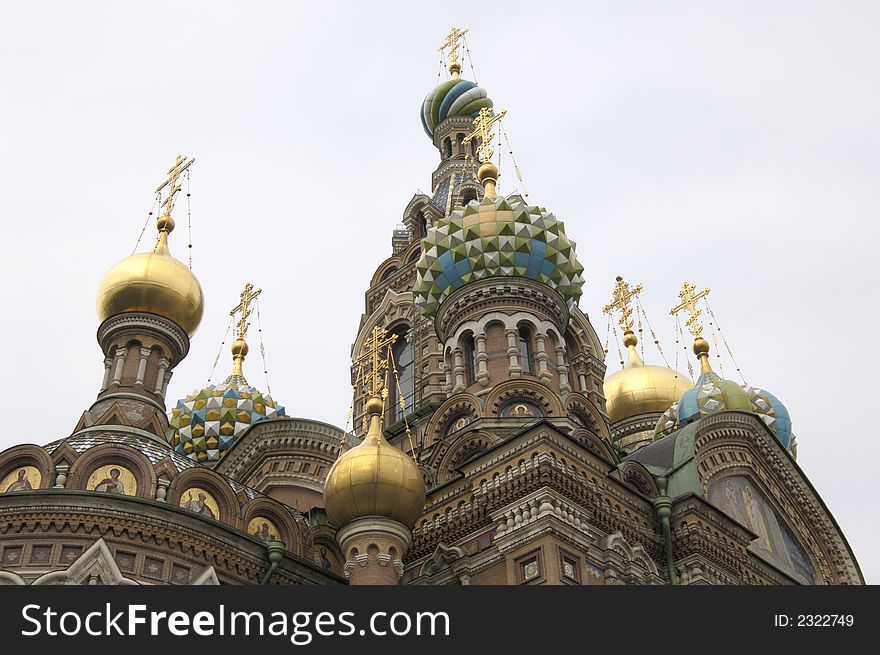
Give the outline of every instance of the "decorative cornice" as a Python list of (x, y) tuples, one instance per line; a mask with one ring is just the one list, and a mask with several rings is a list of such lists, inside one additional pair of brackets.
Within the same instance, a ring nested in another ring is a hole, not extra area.
[(110, 317), (100, 324), (97, 333), (97, 339), (106, 355), (110, 343), (118, 336), (149, 334), (168, 344), (172, 350), (172, 368), (188, 355), (190, 344), (189, 338), (184, 330), (173, 322), (159, 315), (143, 312), (128, 312)]

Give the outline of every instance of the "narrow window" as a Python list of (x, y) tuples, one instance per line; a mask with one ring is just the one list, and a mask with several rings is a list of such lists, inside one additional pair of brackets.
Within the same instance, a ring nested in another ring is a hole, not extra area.
[(524, 326), (519, 326), (519, 346), (522, 371), (525, 373), (532, 374), (532, 356), (531, 333), (528, 327)]
[(476, 382), (476, 376), (475, 343), (472, 335), (468, 335), (463, 341), (464, 357), (466, 383), (468, 387)]
[(413, 348), (405, 328), (398, 333), (398, 337), (393, 347), (393, 355), (399, 382), (399, 386), (391, 374), (390, 385), (390, 405), (388, 411), (392, 423), (402, 419), (404, 415), (401, 405), (401, 397), (405, 404), (407, 414), (414, 410)]

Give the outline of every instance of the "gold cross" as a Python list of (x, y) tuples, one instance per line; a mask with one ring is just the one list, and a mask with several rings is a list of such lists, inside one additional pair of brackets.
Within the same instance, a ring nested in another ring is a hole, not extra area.
[(458, 63), (459, 54), (458, 50), (460, 46), (459, 40), (470, 30), (467, 28), (461, 29), (454, 26), (450, 31), (445, 40), (438, 49), (438, 52), (443, 52), (448, 49), (449, 51), (447, 55), (451, 63)]
[(642, 283), (632, 287), (620, 276), (616, 276), (616, 284), (613, 291), (613, 301), (604, 307), (602, 311), (606, 314), (612, 314), (615, 310), (620, 312), (619, 323), (624, 332), (631, 331), (633, 324), (631, 302), (643, 289)]
[(392, 355), (391, 347), (398, 338), (398, 334), (390, 334), (380, 326), (376, 325), (364, 344), (364, 353), (354, 362), (361, 370), (366, 366), (370, 367), (369, 378), (365, 380), (368, 395), (373, 396), (382, 394), (385, 390), (385, 374), (389, 367), (389, 361)]
[(467, 135), (462, 141), (463, 145), (467, 145), (473, 139), (479, 137), (480, 141), (478, 148), (478, 157), (481, 163), (489, 163), (494, 155), (494, 149), (491, 144), (494, 134), (492, 131), (492, 125), (506, 115), (507, 110), (503, 109), (493, 114), (492, 108), (484, 107), (480, 109), (478, 116), (474, 120), (474, 131)]
[(162, 214), (170, 217), (174, 207), (174, 199), (176, 195), (181, 189), (181, 185), (177, 183), (177, 178), (194, 163), (194, 158), (187, 159), (185, 156), (178, 155), (174, 164), (167, 172), (168, 178), (156, 189), (155, 193), (159, 195), (166, 186), (171, 186), (165, 199), (162, 203)]
[(698, 320), (703, 310), (697, 307), (697, 301), (702, 298), (706, 297), (710, 292), (710, 288), (705, 288), (701, 291), (695, 294), (696, 286), (697, 285), (685, 282), (681, 290), (678, 295), (683, 300), (680, 304), (670, 310), (670, 314), (674, 316), (683, 310), (689, 312), (689, 317), (686, 322), (686, 326), (695, 338), (700, 337), (703, 327), (702, 323)]
[(237, 338), (244, 340), (250, 323), (247, 320), (251, 314), (250, 303), (260, 295), (262, 289), (257, 289), (254, 293), (252, 283), (246, 283), (243, 291), (240, 295), (240, 303), (230, 311), (230, 316), (235, 316), (236, 313), (241, 313), (238, 323), (237, 330)]

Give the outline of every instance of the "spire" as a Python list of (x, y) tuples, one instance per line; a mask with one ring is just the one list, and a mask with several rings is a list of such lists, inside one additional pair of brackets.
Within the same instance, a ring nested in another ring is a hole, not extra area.
[(253, 290), (253, 285), (247, 282), (240, 296), (240, 303), (230, 311), (230, 316), (234, 317), (236, 314), (240, 314), (236, 329), (236, 337), (231, 349), (233, 357), (233, 365), (232, 376), (243, 376), (243, 371), (242, 364), (249, 351), (245, 338), (250, 324), (248, 319), (252, 312), (249, 305), (260, 295), (262, 289)]
[(633, 323), (631, 301), (640, 294), (643, 289), (642, 283), (632, 288), (621, 276), (617, 276), (613, 294), (612, 302), (603, 307), (603, 313), (611, 315), (618, 311), (620, 315), (618, 320), (624, 334), (623, 342), (628, 351), (628, 360), (626, 364), (626, 368), (642, 366), (643, 363), (635, 348), (638, 342), (636, 335), (632, 331)]
[(670, 314), (674, 316), (683, 311), (687, 311), (689, 315), (686, 323), (687, 328), (695, 338), (693, 349), (700, 362), (702, 374), (713, 372), (709, 363), (709, 343), (701, 335), (703, 326), (699, 319), (703, 309), (697, 307), (697, 301), (707, 296), (711, 290), (705, 287), (701, 292), (696, 292), (696, 285), (685, 281), (679, 294), (682, 302), (670, 310)]
[(442, 44), (441, 44), (437, 51), (446, 54), (449, 61), (448, 65), (448, 69), (454, 80), (460, 78), (461, 66), (459, 62), (459, 49), (461, 44), (459, 42), (469, 30), (468, 28), (460, 29), (462, 28), (453, 27)]
[(502, 109), (495, 113), (490, 107), (482, 107), (474, 121), (474, 130), (463, 139), (463, 145), (469, 144), (472, 139), (479, 138), (479, 145), (477, 151), (477, 155), (481, 165), (477, 173), (478, 179), (484, 188), (484, 195), (488, 198), (497, 198), (496, 185), (499, 174), (498, 168), (491, 161), (495, 151), (491, 144), (492, 139), (494, 138), (493, 125), (507, 114), (507, 109)]

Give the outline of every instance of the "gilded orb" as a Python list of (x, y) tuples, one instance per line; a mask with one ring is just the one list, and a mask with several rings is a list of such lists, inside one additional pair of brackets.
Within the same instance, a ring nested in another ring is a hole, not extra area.
[(245, 357), (249, 354), (249, 347), (247, 343), (241, 338), (237, 338), (233, 343), (231, 350), (234, 357), (236, 356)]
[(628, 331), (623, 338), (629, 352), (628, 361), (625, 368), (609, 376), (604, 382), (604, 393), (606, 400), (606, 410), (612, 424), (641, 414), (654, 413), (663, 413), (679, 400), (684, 392), (693, 387), (690, 378), (669, 368), (644, 364), (635, 349), (637, 340), (633, 333)]
[(97, 296), (97, 311), (101, 322), (112, 316), (127, 312), (144, 312), (156, 314), (172, 321), (192, 336), (197, 329), (202, 318), (204, 306), (202, 289), (196, 277), (187, 266), (170, 255), (167, 245), (167, 232), (162, 230), (156, 247), (153, 251), (132, 255), (121, 260), (106, 273), (100, 284)]
[[(425, 487), (422, 473), (412, 458), (387, 442), (380, 433), (378, 415), (371, 418), (371, 429), (362, 443), (344, 453), (335, 463), (328, 474), (324, 488), (325, 507), (330, 517), (337, 526), (341, 527), (356, 519), (371, 516), (388, 517), (411, 529), (424, 510), (425, 496)], [(381, 410), (381, 400), (376, 400)]]

